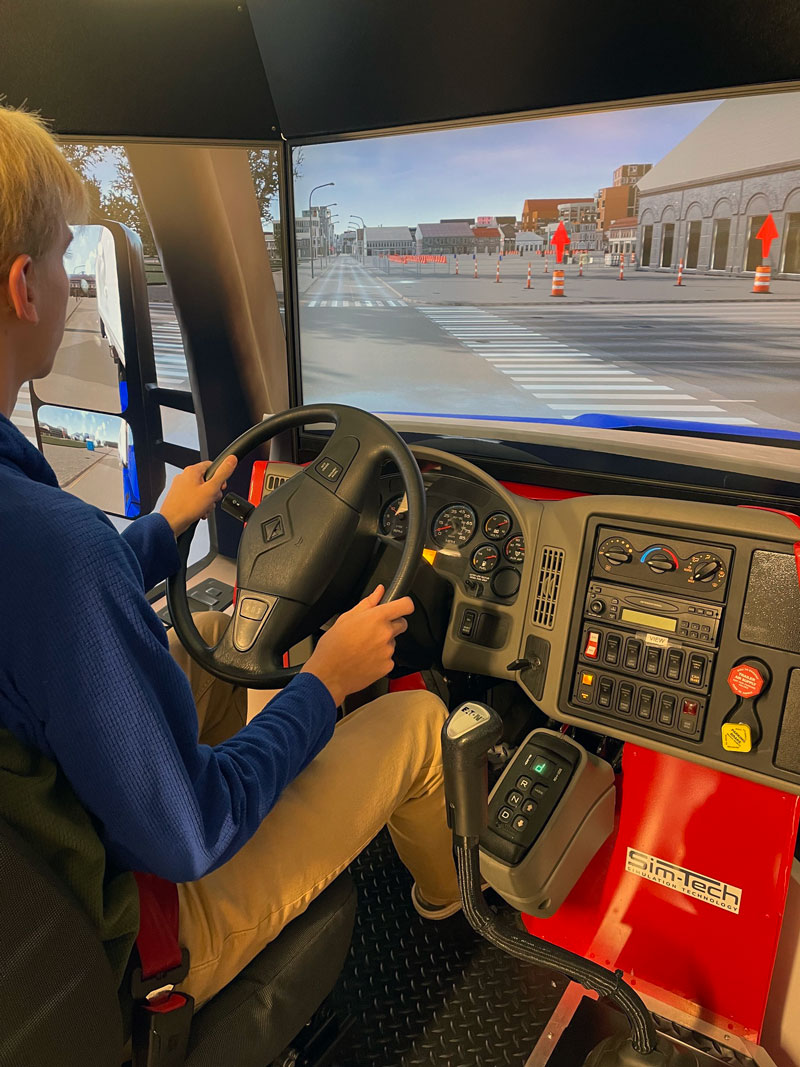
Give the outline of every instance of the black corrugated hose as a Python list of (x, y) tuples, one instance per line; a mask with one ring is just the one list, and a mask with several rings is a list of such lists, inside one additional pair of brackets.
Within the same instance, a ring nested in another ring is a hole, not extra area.
[(566, 950), (553, 945), (530, 934), (522, 934), (497, 916), (485, 902), (480, 886), (479, 852), (477, 839), (454, 835), (455, 853), (464, 914), (475, 930), (482, 936), (502, 950), (525, 961), (561, 972), (584, 987), (610, 999), (625, 1013), (631, 1028), (631, 1042), (636, 1052), (647, 1056), (656, 1049), (657, 1036), (652, 1016), (640, 998), (623, 979), (620, 972), (613, 972)]

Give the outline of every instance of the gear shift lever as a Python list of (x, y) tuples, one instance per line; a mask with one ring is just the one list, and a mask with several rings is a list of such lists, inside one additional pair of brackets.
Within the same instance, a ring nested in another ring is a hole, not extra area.
[(479, 838), (487, 823), (487, 803), (488, 787), (487, 753), (502, 735), (502, 722), (496, 712), (485, 704), (467, 701), (450, 715), (441, 731), (448, 824), (453, 831), (455, 853), (464, 914), (477, 932), (501, 949), (528, 962), (562, 972), (585, 987), (607, 997), (625, 1013), (631, 1028), (630, 1038), (616, 1044), (605, 1041), (592, 1052), (585, 1063), (601, 1067), (665, 1067), (682, 1063), (689, 1067), (692, 1061), (678, 1059), (673, 1045), (658, 1043), (653, 1019), (641, 999), (624, 981), (621, 975), (518, 929), (498, 917), (487, 904), (480, 889)]

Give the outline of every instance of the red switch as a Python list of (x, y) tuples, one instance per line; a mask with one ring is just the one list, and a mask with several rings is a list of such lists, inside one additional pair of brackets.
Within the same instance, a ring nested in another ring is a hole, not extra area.
[(762, 692), (767, 680), (757, 668), (748, 664), (740, 664), (732, 669), (728, 676), (728, 684), (734, 694), (745, 699), (749, 699), (757, 696)]
[(599, 632), (590, 631), (587, 635), (587, 638), (584, 653), (585, 658), (594, 659), (598, 658)]

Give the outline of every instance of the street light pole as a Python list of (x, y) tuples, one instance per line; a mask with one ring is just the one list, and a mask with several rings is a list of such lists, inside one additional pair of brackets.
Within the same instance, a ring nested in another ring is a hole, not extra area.
[(325, 215), (320, 218), (321, 225), (320, 228), (322, 231), (322, 223), (324, 220), (324, 248), (325, 262), (326, 268), (328, 263), (328, 238), (329, 222), (331, 218), (329, 208), (333, 206), (338, 206), (336, 201), (332, 203), (318, 206), (318, 211), (325, 211)]
[(314, 252), (313, 229), (312, 220), (311, 199), (313, 194), (317, 189), (330, 186), (334, 186), (335, 182), (331, 181), (312, 188), (309, 194), (309, 224), (310, 246), (311, 270), (312, 281), (314, 276)]
[(351, 218), (355, 218), (361, 222), (362, 227), (364, 234), (364, 262), (366, 259), (367, 244), (366, 231), (366, 225), (363, 218), (355, 213), (351, 213)]

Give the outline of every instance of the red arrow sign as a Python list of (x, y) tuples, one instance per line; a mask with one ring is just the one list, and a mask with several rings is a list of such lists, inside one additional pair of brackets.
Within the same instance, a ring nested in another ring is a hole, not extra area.
[(779, 236), (772, 214), (770, 212), (756, 235), (756, 239), (762, 241), (762, 258), (766, 259), (769, 255), (770, 245), (772, 241)]
[(563, 259), (564, 246), (570, 242), (570, 238), (562, 220), (558, 226), (551, 239), (550, 243), (556, 246), (557, 263), (561, 263)]

